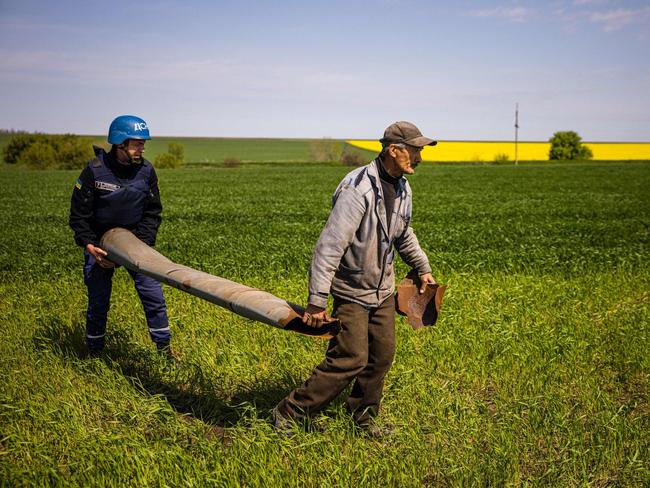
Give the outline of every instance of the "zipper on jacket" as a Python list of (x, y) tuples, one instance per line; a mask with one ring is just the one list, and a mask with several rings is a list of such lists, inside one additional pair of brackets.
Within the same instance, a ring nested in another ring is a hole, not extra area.
[(383, 278), (385, 273), (387, 261), (387, 256), (389, 255), (392, 245), (389, 238), (389, 246), (386, 252), (385, 251), (383, 262), (382, 269), (376, 292), (377, 302), (379, 299), (379, 294), (381, 285), (383, 281)]
[[(379, 282), (376, 291), (376, 295), (378, 301), (379, 297), (380, 288), (382, 284), (387, 264), (387, 258), (391, 251), (393, 247), (393, 243), (390, 237), (390, 226), (388, 232), (388, 247), (384, 255), (383, 264)], [(401, 210), (404, 200), (404, 193), (403, 189), (400, 196), (400, 200), (397, 211), (397, 217), (401, 218), (400, 215)], [(395, 218), (390, 218), (394, 227), (395, 224)], [(385, 210), (385, 204), (384, 207)]]

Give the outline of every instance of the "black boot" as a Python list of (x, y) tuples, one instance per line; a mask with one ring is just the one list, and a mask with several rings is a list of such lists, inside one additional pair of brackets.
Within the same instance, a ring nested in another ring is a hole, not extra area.
[(379, 425), (372, 419), (368, 421), (361, 424), (356, 424), (356, 427), (362, 435), (371, 439), (376, 440), (384, 440), (392, 436), (395, 432), (395, 428), (391, 425)]
[(293, 438), (296, 434), (295, 430), (294, 430), (296, 426), (295, 421), (291, 418), (282, 414), (279, 409), (280, 403), (273, 408), (272, 413), (272, 422), (279, 436), (289, 439)]
[(91, 358), (100, 358), (104, 356), (104, 349), (102, 348), (90, 348), (89, 346), (88, 351), (88, 357)]
[(176, 365), (178, 364), (178, 360), (174, 354), (171, 348), (169, 341), (162, 341), (156, 343), (157, 348), (158, 352), (163, 358), (172, 363)]

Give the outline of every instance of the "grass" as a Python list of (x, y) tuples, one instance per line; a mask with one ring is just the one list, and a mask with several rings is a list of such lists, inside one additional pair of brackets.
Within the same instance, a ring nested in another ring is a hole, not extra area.
[[(324, 433), (300, 429), (294, 441), (280, 438), (270, 425), (270, 408), (304, 379), (322, 358), (327, 343), (256, 324), (179, 291), (165, 288), (180, 369), (171, 370), (155, 355), (131, 281), (122, 269), (116, 273), (105, 358), (86, 359), (83, 342), (85, 291), (81, 276), (81, 250), (75, 247), (66, 224), (69, 198), (77, 172), (31, 172), (8, 169), (0, 172), (0, 331), (0, 479), (4, 485), (216, 486), (648, 486), (650, 482), (650, 217), (650, 165), (640, 163), (568, 164), (510, 166), (422, 166), (410, 180), (414, 190), (414, 227), (439, 280), (450, 285), (438, 325), (415, 333), (399, 318), (397, 359), (387, 377), (382, 421), (398, 426), (396, 435), (380, 443), (356, 436), (339, 400), (326, 411), (328, 422)], [(304, 304), (310, 255), (329, 210), (331, 192), (348, 169), (334, 166), (284, 165), (158, 171), (165, 210), (157, 248), (172, 259)], [(408, 270), (400, 263), (397, 275)]]

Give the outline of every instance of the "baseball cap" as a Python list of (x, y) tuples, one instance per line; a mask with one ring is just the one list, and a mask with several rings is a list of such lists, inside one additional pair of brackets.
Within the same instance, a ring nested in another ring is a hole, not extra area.
[(431, 139), (423, 136), (419, 129), (412, 123), (405, 121), (398, 121), (386, 128), (383, 138), (379, 140), (383, 144), (396, 144), (403, 143), (411, 146), (422, 147), (429, 145), (433, 146), (437, 144), (437, 141)]

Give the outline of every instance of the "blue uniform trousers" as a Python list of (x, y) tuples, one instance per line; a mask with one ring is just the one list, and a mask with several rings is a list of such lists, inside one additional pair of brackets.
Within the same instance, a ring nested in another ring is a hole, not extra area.
[[(88, 292), (88, 303), (86, 327), (86, 335), (89, 351), (98, 351), (103, 349), (105, 342), (105, 335), (107, 316), (110, 306), (110, 298), (112, 286), (113, 268), (102, 268), (95, 260), (91, 254), (85, 251), (84, 256), (85, 260), (83, 269), (84, 279)], [(142, 274), (127, 270), (134, 281), (135, 287), (143, 306), (150, 335), (155, 344), (168, 343), (171, 337), (165, 302), (163, 296), (161, 284), (155, 280)]]

